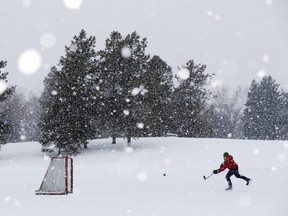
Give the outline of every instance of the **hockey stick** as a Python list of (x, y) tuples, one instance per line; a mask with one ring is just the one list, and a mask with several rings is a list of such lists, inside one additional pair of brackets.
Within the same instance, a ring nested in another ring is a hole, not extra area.
[(205, 175), (203, 176), (204, 180), (206, 180), (211, 177), (214, 173), (210, 174), (210, 175), (206, 177)]

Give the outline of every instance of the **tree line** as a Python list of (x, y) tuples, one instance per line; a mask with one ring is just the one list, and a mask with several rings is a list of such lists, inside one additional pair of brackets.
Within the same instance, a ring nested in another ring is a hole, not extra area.
[[(111, 143), (116, 145), (116, 138), (125, 138), (129, 147), (133, 138), (155, 136), (165, 136), (172, 134), (183, 137), (203, 137), (253, 139), (287, 139), (288, 121), (287, 123), (288, 94), (279, 88), (279, 84), (270, 76), (266, 76), (258, 84), (254, 79), (248, 91), (239, 88), (232, 92), (227, 88), (210, 89), (210, 82), (214, 75), (205, 72), (206, 65), (196, 64), (192, 59), (187, 61), (185, 65), (179, 67), (176, 76), (177, 82), (173, 81), (173, 69), (159, 56), (152, 56), (146, 53), (148, 43), (146, 38), (141, 38), (135, 31), (125, 36), (116, 31), (112, 32), (105, 42), (105, 49), (96, 52), (96, 37), (87, 35), (82, 29), (79, 35), (74, 36), (69, 46), (65, 46), (65, 55), (61, 57), (57, 66), (53, 66), (44, 81), (44, 91), (40, 97), (33, 96), (25, 100), (23, 95), (15, 90), (15, 87), (6, 88), (0, 95), (0, 125), (1, 145), (7, 142), (30, 141), (40, 141), (43, 151), (48, 151), (56, 148), (59, 152), (64, 151), (71, 153), (80, 152), (82, 148), (87, 148), (88, 140), (106, 137), (112, 137)], [(7, 82), (7, 73), (1, 71), (0, 81)], [(1, 61), (0, 69), (5, 68), (7, 62)]]

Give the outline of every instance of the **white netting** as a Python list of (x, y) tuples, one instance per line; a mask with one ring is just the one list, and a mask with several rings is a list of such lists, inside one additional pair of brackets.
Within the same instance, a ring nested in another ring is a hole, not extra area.
[(52, 158), (49, 166), (39, 190), (35, 192), (37, 193), (35, 194), (61, 194), (72, 193), (72, 184), (73, 179), (72, 174), (72, 158), (67, 158), (64, 157), (60, 158)]

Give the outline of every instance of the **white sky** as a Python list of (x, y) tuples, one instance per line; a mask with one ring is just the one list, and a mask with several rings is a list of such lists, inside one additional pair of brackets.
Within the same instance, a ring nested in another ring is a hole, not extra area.
[[(266, 74), (272, 75), (282, 87), (288, 89), (288, 0), (282, 0), (191, 0), (107, 0), (103, 1), (89, 0), (72, 0), (72, 6), (74, 2), (79, 9), (74, 10), (66, 6), (63, 0), (0, 0), (1, 11), (0, 16), (0, 60), (6, 60), (8, 64), (5, 71), (9, 71), (8, 82), (26, 91), (38, 91), (43, 89), (43, 81), (52, 66), (57, 65), (61, 55), (64, 55), (64, 46), (69, 45), (74, 35), (78, 34), (82, 28), (90, 35), (96, 36), (96, 50), (103, 49), (105, 40), (114, 29), (124, 35), (136, 30), (141, 37), (147, 37), (148, 41), (147, 52), (153, 55), (158, 55), (176, 70), (178, 66), (184, 65), (189, 59), (194, 59), (198, 63), (207, 65), (207, 72), (216, 74), (215, 80), (217, 84), (221, 83), (234, 87), (241, 85), (248, 87), (253, 79), (257, 79)], [(18, 63), (26, 68), (21, 73)], [(28, 58), (32, 55), (33, 59)], [(66, 3), (71, 1), (65, 0)]]

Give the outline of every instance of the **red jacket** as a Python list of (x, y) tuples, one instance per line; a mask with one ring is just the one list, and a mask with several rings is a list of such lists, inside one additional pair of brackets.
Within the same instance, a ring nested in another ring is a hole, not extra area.
[(217, 171), (221, 172), (225, 170), (226, 168), (231, 169), (238, 169), (238, 167), (237, 163), (233, 160), (233, 156), (232, 155), (228, 155), (228, 157), (226, 157), (224, 161), (220, 166), (219, 170)]

